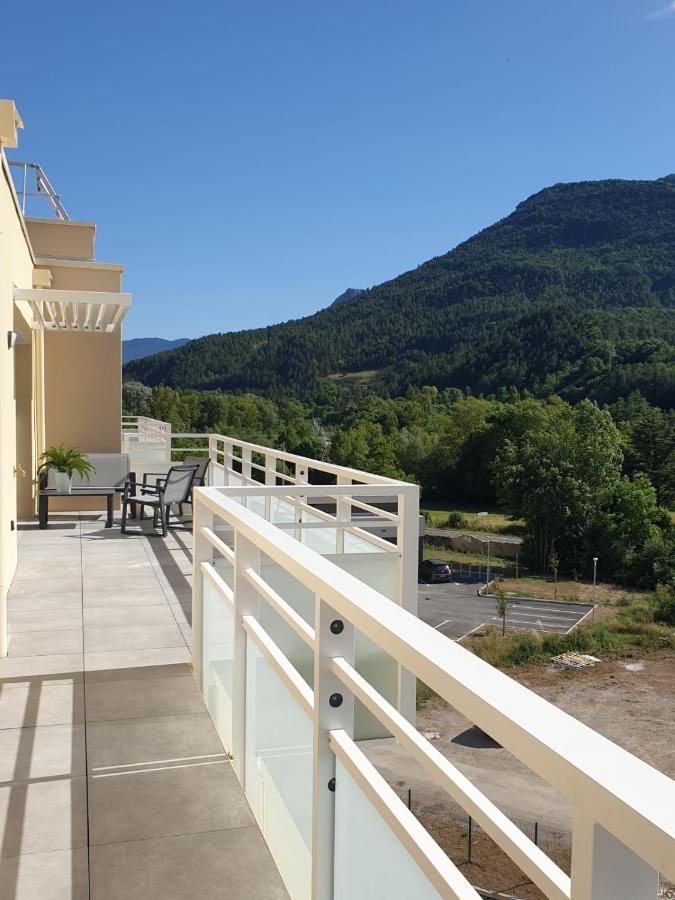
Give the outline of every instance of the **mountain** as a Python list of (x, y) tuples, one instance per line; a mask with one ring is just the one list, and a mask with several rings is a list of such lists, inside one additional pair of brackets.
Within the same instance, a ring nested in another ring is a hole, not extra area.
[(190, 339), (183, 339), (169, 340), (158, 338), (137, 338), (122, 341), (122, 358), (124, 363), (143, 358), (165, 351), (175, 349), (184, 346)]
[(400, 396), (411, 386), (455, 387), (488, 394), (513, 385), (541, 397), (555, 392), (572, 401), (588, 396), (606, 403), (638, 389), (655, 405), (675, 407), (675, 176), (651, 181), (612, 180), (553, 185), (530, 197), (504, 218), (447, 253), (347, 301), (334, 304), (309, 317), (259, 329), (206, 336), (176, 350), (128, 364), (125, 375), (152, 385), (259, 392), (274, 396), (291, 395), (306, 399), (329, 399), (339, 388), (368, 389)]
[(333, 301), (331, 305), (335, 306), (336, 305), (352, 299), (360, 295), (364, 292), (363, 289), (358, 289), (348, 288), (340, 295)]

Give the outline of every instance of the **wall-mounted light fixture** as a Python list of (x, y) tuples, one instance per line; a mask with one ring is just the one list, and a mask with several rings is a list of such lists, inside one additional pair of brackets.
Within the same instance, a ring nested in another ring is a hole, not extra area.
[(19, 336), (17, 332), (11, 330), (7, 332), (7, 337), (8, 349), (13, 350), (15, 347)]

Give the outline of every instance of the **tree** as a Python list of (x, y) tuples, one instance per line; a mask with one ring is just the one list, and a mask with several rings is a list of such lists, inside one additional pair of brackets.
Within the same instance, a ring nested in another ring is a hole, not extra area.
[(549, 558), (550, 567), (553, 574), (554, 580), (554, 598), (557, 599), (557, 586), (558, 580), (559, 562), (559, 558), (554, 548), (552, 548)]
[(122, 391), (122, 405), (123, 415), (136, 416), (147, 416), (151, 415), (152, 389), (144, 384), (133, 381), (124, 381)]
[(554, 546), (562, 564), (569, 570), (575, 568), (582, 569), (587, 563), (584, 557), (588, 525), (605, 497), (620, 478), (622, 461), (621, 437), (610, 415), (589, 401), (583, 401), (574, 409), (565, 404), (551, 407), (547, 419), (536, 428), (528, 430), (519, 441), (507, 440), (497, 454), (493, 468), (493, 477), (499, 498), (510, 514), (526, 519), (529, 534), (523, 549), (531, 562), (539, 572), (547, 569)]
[(509, 608), (509, 601), (503, 588), (499, 586), (495, 586), (493, 590), (496, 600), (496, 608), (498, 616), (500, 616), (502, 620), (502, 635), (505, 636), (506, 618)]

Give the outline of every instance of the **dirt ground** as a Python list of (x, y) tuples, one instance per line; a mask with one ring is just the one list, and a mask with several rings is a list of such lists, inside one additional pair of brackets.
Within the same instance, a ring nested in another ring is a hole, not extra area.
[[(508, 674), (573, 716), (671, 777), (675, 777), (675, 653), (660, 651), (639, 656), (606, 659), (593, 668), (578, 670), (556, 670), (542, 666), (527, 666), (508, 669)], [(541, 829), (566, 835), (570, 831), (571, 811), (568, 801), (535, 775), (506, 750), (487, 741), (471, 724), (440, 698), (434, 697), (418, 712), (418, 729), (432, 740), (433, 744), (517, 824), (538, 822)], [(409, 788), (421, 805), (431, 806), (447, 797), (415, 762), (393, 741), (375, 741), (363, 745), (368, 757), (403, 797)], [(488, 868), (495, 875), (501, 868), (506, 879), (501, 881), (501, 890), (519, 883), (510, 867), (495, 866), (494, 860)], [(541, 896), (532, 886), (527, 891), (521, 882), (515, 895), (522, 897)], [(442, 830), (443, 824), (437, 816), (426, 823), (430, 830)], [(453, 832), (453, 840), (461, 849), (465, 842)], [(465, 869), (465, 864), (451, 852), (451, 857)], [(480, 883), (475, 871), (473, 883)]]

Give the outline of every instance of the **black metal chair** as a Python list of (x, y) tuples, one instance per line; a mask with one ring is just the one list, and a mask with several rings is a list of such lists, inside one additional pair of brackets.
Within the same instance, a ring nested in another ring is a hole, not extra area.
[[(150, 507), (153, 511), (153, 526), (156, 527), (161, 518), (162, 535), (167, 536), (170, 509), (173, 504), (183, 504), (190, 496), (198, 465), (181, 464), (172, 467), (164, 478), (158, 479), (155, 486), (145, 485), (140, 486), (129, 478), (125, 483), (122, 499), (122, 521), (121, 532), (126, 533), (127, 516), (130, 510), (133, 518), (138, 508), (140, 520), (144, 518), (144, 507)], [(135, 492), (140, 487), (140, 494)]]

